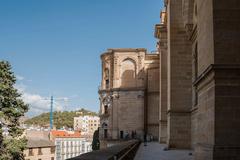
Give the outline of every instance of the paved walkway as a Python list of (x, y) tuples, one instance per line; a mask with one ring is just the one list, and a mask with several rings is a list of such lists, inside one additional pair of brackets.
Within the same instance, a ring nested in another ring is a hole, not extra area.
[(167, 145), (156, 143), (158, 142), (151, 142), (146, 144), (148, 145), (144, 147), (143, 142), (140, 146), (138, 150), (134, 160), (193, 160), (193, 155), (189, 155), (189, 153), (193, 153), (189, 150), (169, 150), (165, 151), (163, 150), (166, 146)]

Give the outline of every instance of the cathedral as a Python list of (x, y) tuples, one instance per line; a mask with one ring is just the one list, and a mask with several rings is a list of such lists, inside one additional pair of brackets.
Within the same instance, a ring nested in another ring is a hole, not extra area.
[(101, 134), (101, 138), (114, 139), (112, 140), (124, 139), (129, 135), (129, 139), (133, 134), (138, 138), (143, 139), (144, 134), (148, 129), (148, 134), (152, 136), (153, 139), (158, 140), (159, 132), (159, 91), (159, 54), (155, 53), (147, 53), (146, 49), (140, 48), (135, 49), (129, 48), (123, 48), (119, 49), (109, 49), (101, 55), (102, 63), (102, 83), (99, 91), (101, 103), (101, 121), (102, 127)]
[(102, 78), (101, 87), (99, 88), (101, 119), (100, 135), (101, 145), (109, 145), (109, 141), (120, 141), (121, 139), (136, 138), (143, 139), (147, 137), (152, 140), (167, 144), (169, 149), (189, 149), (193, 150), (194, 160), (236, 160), (240, 159), (240, 46), (239, 38), (240, 34), (240, 0), (164, 0), (164, 8), (160, 14), (161, 19), (159, 24), (156, 24), (154, 35), (158, 40), (156, 53), (148, 53), (144, 48), (134, 48), (109, 49), (101, 55), (102, 65)]

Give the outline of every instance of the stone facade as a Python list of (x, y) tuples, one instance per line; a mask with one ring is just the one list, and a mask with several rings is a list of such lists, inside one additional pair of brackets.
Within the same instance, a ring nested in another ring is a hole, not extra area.
[(157, 42), (158, 54), (147, 54), (145, 49), (110, 49), (101, 56), (103, 64), (102, 83), (99, 91), (101, 103), (101, 128), (100, 133), (101, 139), (120, 139), (128, 135), (133, 131), (136, 131), (137, 137), (142, 138), (145, 133), (151, 135), (161, 143), (166, 143), (169, 148), (182, 149), (193, 149), (194, 160), (240, 160), (240, 120), (239, 116), (240, 112), (240, 45), (239, 41), (240, 31), (240, 0), (164, 0), (165, 5), (164, 9), (161, 13), (161, 22), (155, 26), (155, 37), (160, 40)]
[(102, 65), (102, 81), (101, 88), (99, 88), (99, 92), (101, 104), (100, 108), (101, 116), (100, 139), (105, 140), (117, 140), (135, 137), (143, 139), (144, 132), (150, 135), (152, 135), (154, 139), (158, 139), (159, 131), (159, 121), (158, 117), (159, 113), (159, 54), (148, 54), (145, 49), (140, 48), (138, 49), (110, 49), (105, 53), (101, 55)]
[(27, 146), (25, 150), (24, 151), (24, 159), (27, 160), (54, 160), (55, 158), (55, 146), (53, 142), (49, 140), (43, 139), (30, 139), (28, 138)]
[[(160, 121), (159, 134), (160, 142), (166, 142), (170, 148), (192, 148), (194, 152), (194, 159), (199, 160), (224, 160), (231, 159), (235, 160), (240, 159), (240, 117), (239, 119), (240, 110), (239, 106), (240, 102), (240, 47), (238, 38), (240, 33), (240, 1), (234, 0), (225, 1), (223, 0), (165, 0), (165, 9), (161, 14), (161, 24), (156, 25), (155, 30), (155, 37), (159, 39), (158, 46), (160, 57)], [(167, 125), (161, 121), (165, 122), (167, 116)], [(166, 125), (166, 129), (161, 127)], [(164, 137), (162, 141), (160, 137)]]

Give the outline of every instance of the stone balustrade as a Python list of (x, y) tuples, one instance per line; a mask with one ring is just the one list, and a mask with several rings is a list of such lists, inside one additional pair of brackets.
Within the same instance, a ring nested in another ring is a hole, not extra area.
[(138, 140), (131, 140), (129, 141), (123, 142), (121, 143), (108, 148), (95, 151), (94, 151), (80, 155), (80, 156), (68, 159), (69, 160), (133, 160), (137, 150), (140, 144), (140, 141)]

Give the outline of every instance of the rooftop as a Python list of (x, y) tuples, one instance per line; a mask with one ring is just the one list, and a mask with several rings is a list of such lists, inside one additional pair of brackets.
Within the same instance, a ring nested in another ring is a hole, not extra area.
[(110, 51), (121, 52), (135, 52), (142, 51), (146, 51), (146, 49), (144, 48), (109, 48), (108, 51), (112, 52)]
[(147, 50), (148, 49), (142, 48), (108, 48), (110, 49), (106, 49), (108, 50), (102, 54), (101, 57), (105, 55), (110, 54), (114, 52), (145, 52), (146, 54)]
[(34, 139), (28, 139), (27, 146), (27, 148), (40, 148), (49, 147), (56, 146), (53, 144), (55, 143), (49, 140), (41, 139), (36, 139), (38, 140)]
[(70, 138), (80, 138), (81, 137), (81, 133), (78, 131), (70, 132), (66, 131), (52, 130), (51, 133), (51, 135), (55, 137), (56, 138), (61, 138), (65, 137)]

